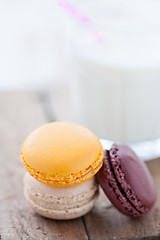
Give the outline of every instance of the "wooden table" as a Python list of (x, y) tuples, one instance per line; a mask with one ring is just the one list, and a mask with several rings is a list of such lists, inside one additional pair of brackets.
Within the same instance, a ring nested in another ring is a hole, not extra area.
[(81, 240), (124, 239), (160, 239), (160, 159), (153, 160), (147, 163), (148, 166), (152, 173), (157, 187), (158, 197), (155, 207), (146, 215), (138, 219), (134, 219), (124, 216), (115, 209), (104, 196), (102, 192), (93, 210), (85, 216), (75, 220), (67, 221), (55, 221), (43, 218), (33, 212), (24, 200), (23, 191), (23, 176), (25, 171), (20, 161), (20, 147), (22, 142), (28, 133), (37, 127), (49, 121), (54, 120), (48, 102), (47, 94), (36, 94), (32, 92), (15, 92), (6, 93), (2, 92), (0, 95), (0, 192), (0, 239), (7, 239), (11, 240), (24, 239), (31, 239), (40, 240), (44, 239), (73, 240), (79, 239)]

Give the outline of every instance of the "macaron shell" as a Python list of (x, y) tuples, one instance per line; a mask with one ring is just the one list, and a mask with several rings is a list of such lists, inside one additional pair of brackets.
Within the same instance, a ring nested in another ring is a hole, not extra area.
[(22, 147), (21, 155), (21, 159), (23, 164), (28, 172), (39, 181), (40, 181), (46, 184), (57, 186), (68, 186), (76, 184), (85, 181), (90, 178), (98, 171), (102, 164), (103, 154), (102, 147), (99, 140), (92, 132), (85, 128), (79, 125), (73, 123), (65, 122), (54, 122), (45, 125), (39, 128), (30, 134), (27, 138)]
[(40, 199), (45, 199), (45, 201), (52, 202), (52, 201), (56, 203), (62, 204), (70, 202), (72, 203), (74, 202), (83, 200), (84, 198), (88, 198), (92, 196), (98, 190), (98, 186), (96, 180), (95, 182), (95, 177), (93, 177), (86, 181), (80, 184), (75, 185), (66, 187), (57, 187), (44, 184), (38, 181), (27, 173), (26, 173), (24, 177), (24, 187), (27, 188), (30, 193), (30, 195), (36, 195)]
[(27, 201), (34, 210), (41, 215), (49, 218), (56, 219), (60, 219), (64, 220), (67, 219), (71, 219), (79, 217), (91, 210), (98, 195), (98, 186), (95, 180), (95, 176), (87, 181), (80, 184), (68, 187), (56, 187), (43, 184), (39, 182), (28, 174), (24, 175), (24, 191), (25, 197)]
[(108, 197), (114, 206), (121, 212), (126, 215), (133, 216), (135, 216), (136, 217), (141, 215), (128, 200), (125, 195), (120, 186), (115, 178), (114, 173), (113, 175), (113, 170), (109, 162), (109, 151), (105, 151), (104, 158), (104, 163), (102, 168), (101, 168), (97, 174), (97, 178), (99, 183), (107, 197)]
[[(121, 190), (124, 194), (126, 199), (128, 199), (128, 203), (129, 201), (139, 213), (139, 214), (143, 215), (141, 214), (148, 212), (150, 208), (149, 208), (142, 204), (142, 203), (138, 198), (136, 194), (133, 190), (133, 189), (127, 180), (125, 175), (121, 167), (121, 159), (119, 155), (118, 154), (118, 150), (122, 147), (115, 145), (114, 144), (109, 152), (109, 160), (112, 167), (112, 171), (113, 171), (118, 185), (120, 186)], [(130, 148), (130, 152), (132, 152), (132, 151)], [(140, 161), (139, 159), (138, 161)]]
[(77, 208), (75, 208), (67, 210), (60, 210), (62, 211), (52, 209), (48, 209), (45, 207), (40, 206), (39, 204), (33, 201), (29, 198), (29, 195), (25, 194), (25, 196), (27, 200), (35, 211), (42, 216), (48, 218), (58, 220), (68, 220), (77, 218), (82, 216), (89, 212), (93, 207), (96, 199), (97, 199), (97, 194), (95, 197), (85, 204), (81, 206), (77, 206)]
[(154, 182), (150, 173), (147, 167), (144, 162), (140, 161), (136, 154), (127, 146), (125, 145), (119, 145), (118, 148), (118, 152), (117, 152), (120, 158), (120, 162), (122, 171), (124, 174), (127, 182), (131, 187), (131, 188), (138, 198), (142, 204), (143, 205), (148, 208), (151, 208), (154, 204), (156, 200), (156, 196), (157, 196)]
[[(97, 174), (97, 178), (99, 183), (105, 194), (109, 199), (114, 206), (122, 213), (129, 216), (132, 216), (132, 214), (128, 212), (125, 208), (126, 207), (128, 207), (128, 203), (127, 205), (125, 204), (126, 202), (124, 199), (122, 204), (121, 202), (120, 202), (118, 197), (121, 193), (119, 191), (119, 195), (117, 192), (117, 197), (114, 190), (113, 192), (113, 188), (109, 185), (108, 181), (105, 176), (104, 176), (102, 171), (104, 171), (100, 169), (100, 170)], [(117, 190), (118, 192), (118, 187)]]
[(100, 184), (105, 193), (114, 205), (118, 210), (126, 215), (129, 215), (135, 217), (141, 216), (149, 211), (154, 204), (156, 200), (156, 191), (154, 183), (151, 175), (145, 164), (142, 162), (140, 160), (134, 152), (126, 145), (116, 145), (114, 144), (110, 150), (111, 151), (105, 150), (104, 153), (103, 165), (97, 174), (97, 177)]

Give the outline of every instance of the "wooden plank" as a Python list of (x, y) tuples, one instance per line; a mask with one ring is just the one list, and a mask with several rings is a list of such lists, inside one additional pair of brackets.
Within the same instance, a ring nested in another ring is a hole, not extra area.
[(123, 215), (117, 211), (114, 207), (108, 206), (108, 202), (106, 199), (105, 195), (101, 192), (100, 196), (93, 210), (88, 214), (84, 218), (90, 240), (95, 239), (103, 240), (104, 239), (110, 240), (114, 239), (139, 239), (137, 240), (144, 239), (160, 239), (160, 159), (159, 159), (146, 162), (154, 178), (157, 189), (158, 194), (158, 198), (155, 207), (147, 214), (140, 218), (136, 219), (131, 218)]
[[(33, 93), (23, 93), (1, 93), (0, 96), (0, 187), (1, 191), (0, 200), (0, 239), (70, 239), (88, 239), (92, 240), (100, 239), (160, 239), (160, 178), (159, 174), (160, 168), (160, 159), (151, 161), (147, 163), (154, 177), (158, 192), (158, 199), (156, 205), (151, 212), (139, 219), (133, 219), (122, 215), (115, 209), (111, 205), (102, 192), (102, 191), (94, 209), (82, 219), (80, 219), (69, 221), (54, 221), (40, 217), (31, 210), (26, 203), (23, 196), (23, 186), (22, 182), (24, 171), (19, 159), (20, 146), (26, 135), (35, 128), (48, 120), (52, 120), (52, 116), (50, 113), (45, 115), (39, 102), (36, 95)], [(85, 227), (87, 231), (86, 235)]]
[(54, 221), (41, 217), (33, 212), (24, 200), (23, 191), (23, 181), (24, 169), (20, 162), (20, 146), (27, 134), (35, 128), (45, 123), (47, 120), (39, 103), (37, 96), (33, 93), (18, 92), (16, 93), (0, 93), (0, 188), (1, 192), (0, 197), (0, 239), (6, 240), (27, 239), (60, 239), (58, 240), (67, 239), (88, 239), (83, 223), (81, 218), (76, 220), (68, 221)]

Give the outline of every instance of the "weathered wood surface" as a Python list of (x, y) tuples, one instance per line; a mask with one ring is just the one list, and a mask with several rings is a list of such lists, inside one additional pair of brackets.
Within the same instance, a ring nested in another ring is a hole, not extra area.
[(66, 240), (87, 239), (91, 240), (116, 239), (160, 239), (160, 159), (154, 160), (147, 163), (153, 175), (158, 191), (158, 197), (156, 205), (151, 212), (138, 219), (133, 219), (122, 215), (113, 207), (111, 205), (102, 192), (93, 210), (82, 218), (70, 221), (55, 221), (43, 218), (39, 216), (31, 210), (25, 201), (23, 195), (23, 181), (24, 169), (20, 162), (19, 155), (21, 143), (29, 132), (44, 123), (53, 119), (48, 103), (48, 99), (44, 95), (40, 95), (40, 99), (35, 93), (18, 92), (16, 93), (0, 93), (0, 192), (0, 239), (6, 240), (29, 239), (52, 239)]
[(36, 95), (32, 93), (0, 93), (0, 193), (0, 239), (10, 240), (29, 239), (41, 240), (42, 239), (57, 239), (61, 240), (72, 239), (88, 239), (83, 222), (81, 218), (74, 221), (53, 221), (40, 217), (31, 210), (26, 203), (23, 196), (23, 181), (24, 169), (20, 162), (20, 147), (22, 142), (28, 133), (38, 126), (48, 121), (44, 114), (42, 108)]

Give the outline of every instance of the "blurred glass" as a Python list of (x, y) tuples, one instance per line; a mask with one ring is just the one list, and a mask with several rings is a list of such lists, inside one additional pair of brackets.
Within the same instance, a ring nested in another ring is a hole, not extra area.
[[(68, 46), (68, 50), (72, 75), (72, 82), (71, 86), (72, 100), (74, 111), (75, 121), (93, 130), (99, 137), (109, 140), (109, 143), (116, 142), (126, 143), (141, 146), (141, 150), (145, 150), (145, 146), (150, 148), (146, 155), (150, 158), (156, 151), (156, 156), (160, 156), (160, 109), (159, 105), (160, 101), (160, 16), (159, 12), (160, 6), (160, 2), (154, 0), (150, 1), (102, 0), (104, 1), (92, 0), (79, 1), (73, 1), (73, 6), (90, 19), (88, 22), (77, 21), (76, 19), (70, 16), (67, 22)], [(98, 41), (97, 35), (101, 37), (103, 41)]]

